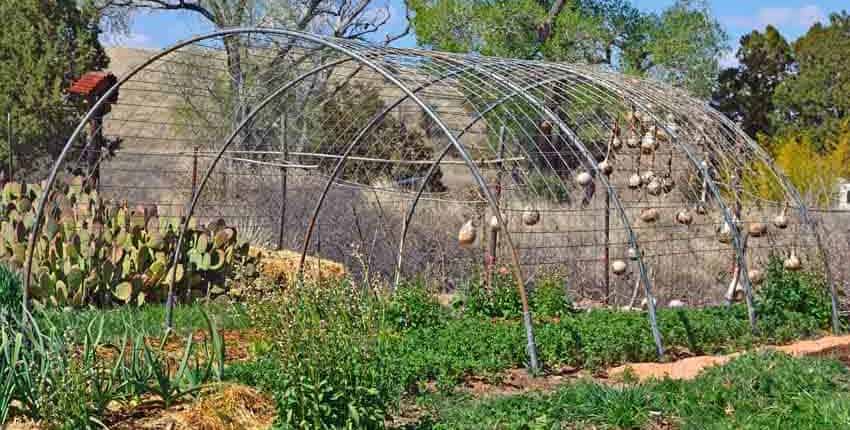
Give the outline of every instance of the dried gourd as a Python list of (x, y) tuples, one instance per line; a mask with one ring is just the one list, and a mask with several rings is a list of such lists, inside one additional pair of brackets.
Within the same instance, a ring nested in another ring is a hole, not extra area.
[(582, 186), (586, 186), (592, 182), (592, 178), (591, 174), (585, 171), (583, 171), (578, 174), (577, 174), (575, 179), (578, 184)]
[(790, 255), (784, 262), (783, 265), (785, 269), (792, 271), (797, 271), (801, 269), (802, 265), (800, 259), (796, 255), (795, 251), (793, 249)]
[(530, 205), (528, 205), (525, 209), (522, 216), (522, 220), (525, 225), (530, 226), (534, 226), (539, 222), (541, 217), (540, 212)]
[(489, 226), (492, 231), (498, 231), (501, 229), (501, 225), (497, 216), (494, 215), (490, 218), (489, 222)]
[(459, 245), (463, 247), (468, 246), (474, 243), (476, 238), (476, 229), (472, 220), (469, 220), (463, 225), (459, 231), (458, 236), (458, 241)]
[(627, 265), (624, 261), (620, 260), (616, 260), (612, 262), (611, 267), (613, 273), (618, 276), (624, 274), (626, 271)]
[(761, 270), (757, 269), (752, 269), (748, 271), (748, 277), (752, 285), (758, 285), (762, 283), (764, 279), (764, 274)]
[(636, 189), (640, 187), (642, 182), (641, 178), (639, 174), (635, 173), (630, 176), (628, 182), (628, 187), (632, 189)]
[(658, 210), (654, 208), (646, 208), (641, 211), (640, 215), (640, 219), (644, 222), (651, 223), (655, 222), (658, 218)]
[(784, 229), (788, 227), (788, 218), (786, 214), (787, 210), (787, 202), (783, 207), (781, 213), (777, 215), (774, 219), (774, 225), (780, 229)]
[(688, 226), (692, 224), (693, 220), (693, 217), (688, 210), (683, 209), (676, 214), (676, 221), (680, 224)]
[(630, 260), (634, 261), (638, 259), (639, 255), (638, 251), (634, 247), (630, 247), (627, 251), (627, 255)]
[(598, 164), (598, 170), (607, 176), (611, 174), (614, 171), (613, 166), (611, 162), (606, 158)]
[(653, 178), (647, 185), (646, 188), (647, 192), (651, 195), (656, 196), (660, 195), (662, 191), (662, 184), (657, 178)]

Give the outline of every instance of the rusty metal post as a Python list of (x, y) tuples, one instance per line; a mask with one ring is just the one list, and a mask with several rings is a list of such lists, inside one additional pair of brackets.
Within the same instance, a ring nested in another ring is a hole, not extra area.
[(197, 190), (197, 184), (198, 162), (198, 157), (199, 149), (196, 145), (193, 150), (192, 168), (191, 191), (192, 195), (194, 196)]
[(606, 196), (604, 216), (604, 236), (605, 242), (603, 262), (604, 278), (604, 301), (605, 305), (610, 305), (610, 222), (610, 213), (611, 193), (610, 188), (606, 190)]
[[(284, 247), (284, 238), (286, 214), (287, 194), (287, 167), (281, 167), (281, 198), (280, 221), (277, 249), (281, 251)], [(287, 116), (284, 112), (281, 125), (282, 155), (284, 163), (288, 162), (288, 144), (287, 133), (288, 129), (287, 124)]]
[[(497, 262), (498, 240), (498, 230), (489, 225), (488, 219), (487, 226), (490, 233), (488, 245), (489, 245), (488, 251), (485, 257), (485, 269), (487, 284), (491, 284), (494, 270)], [(499, 133), (499, 160), (497, 164), (497, 170), (494, 184), (493, 185), (494, 190), (493, 195), (497, 205), (496, 209), (498, 212), (500, 203), (502, 184), (503, 162), (505, 151), (505, 127), (501, 126)]]
[(7, 114), (8, 138), (8, 147), (9, 151), (8, 158), (8, 181), (14, 181), (13, 162), (14, 151), (13, 150), (13, 137), (12, 114), (10, 110)]

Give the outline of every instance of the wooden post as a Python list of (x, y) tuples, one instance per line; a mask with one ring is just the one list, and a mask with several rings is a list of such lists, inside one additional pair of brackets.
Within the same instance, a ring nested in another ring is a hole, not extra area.
[[(485, 272), (487, 277), (488, 285), (492, 279), (492, 275), (496, 265), (496, 258), (498, 247), (498, 230), (493, 228), (489, 224), (489, 219), (486, 223), (490, 233), (489, 240), (489, 248), (488, 252), (485, 256)], [(499, 160), (497, 164), (497, 171), (494, 186), (494, 195), (497, 205), (495, 210), (499, 210), (499, 205), (501, 194), (501, 182), (503, 170), (503, 160), (505, 152), (505, 127), (501, 126), (499, 133)]]
[[(281, 199), (280, 222), (277, 249), (281, 251), (284, 247), (284, 238), (286, 214), (287, 192), (287, 167), (281, 167)], [(284, 163), (288, 162), (287, 126), (287, 115), (284, 113), (281, 124), (281, 143)]]

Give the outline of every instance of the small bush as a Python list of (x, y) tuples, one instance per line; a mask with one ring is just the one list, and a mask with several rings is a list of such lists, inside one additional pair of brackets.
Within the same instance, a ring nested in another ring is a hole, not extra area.
[(402, 330), (427, 327), (441, 324), (447, 315), (444, 309), (427, 288), (423, 281), (401, 283), (386, 304), (385, 319), (393, 323), (398, 328)]
[[(489, 286), (479, 277), (470, 279), (462, 290), (464, 296), (463, 301), (466, 313), (496, 318), (522, 318), (522, 307), (517, 284), (512, 275), (495, 272)], [(534, 316), (551, 317), (558, 317), (567, 315), (573, 312), (572, 303), (566, 295), (563, 286), (563, 280), (555, 276), (542, 277), (538, 282), (528, 289), (529, 305)]]
[(821, 329), (829, 328), (831, 306), (825, 282), (818, 275), (808, 272), (794, 272), (784, 269), (782, 259), (774, 255), (768, 263), (765, 282), (757, 291), (755, 297), (760, 326), (768, 335), (782, 342), (801, 335), (810, 335)]

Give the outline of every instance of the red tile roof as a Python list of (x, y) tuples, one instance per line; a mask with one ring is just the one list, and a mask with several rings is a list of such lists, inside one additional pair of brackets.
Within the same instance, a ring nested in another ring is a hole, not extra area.
[(105, 72), (87, 72), (72, 84), (68, 91), (73, 94), (88, 96), (94, 94), (101, 94), (107, 90), (117, 82), (117, 78), (111, 73)]

